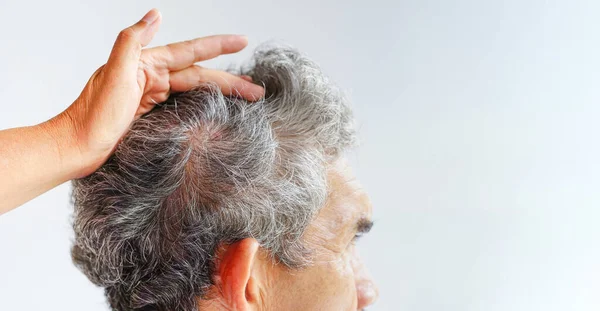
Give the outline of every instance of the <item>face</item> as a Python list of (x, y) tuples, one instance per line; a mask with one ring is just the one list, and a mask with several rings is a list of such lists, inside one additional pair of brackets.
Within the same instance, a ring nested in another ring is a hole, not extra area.
[(372, 208), (369, 200), (344, 159), (332, 164), (328, 172), (328, 182), (331, 190), (327, 202), (307, 230), (304, 237), (309, 247), (314, 253), (314, 264), (306, 268), (292, 271), (276, 266), (271, 268), (278, 271), (272, 272), (273, 283), (278, 285), (271, 290), (276, 293), (269, 304), (269, 310), (361, 310), (374, 302), (378, 295), (378, 291), (356, 251), (356, 243), (358, 238), (369, 231), (372, 225), (371, 216)]

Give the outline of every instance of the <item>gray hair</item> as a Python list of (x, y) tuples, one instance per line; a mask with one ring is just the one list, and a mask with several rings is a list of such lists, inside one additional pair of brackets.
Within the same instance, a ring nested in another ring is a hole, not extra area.
[(351, 113), (344, 96), (322, 73), (317, 65), (291, 48), (263, 46), (255, 52), (251, 66), (240, 71), (265, 86), (266, 97), (258, 102), (248, 102), (242, 99), (224, 96), (212, 85), (174, 95), (134, 123), (131, 129), (106, 163), (91, 175), (73, 182), (75, 240), (72, 249), (73, 261), (94, 284), (103, 287), (112, 310), (197, 310), (197, 299), (205, 296), (212, 285), (217, 246), (253, 237), (271, 254), (274, 261), (290, 268), (299, 268), (310, 263), (311, 253), (303, 244), (302, 235), (307, 226), (324, 204), (327, 196), (326, 166), (354, 143), (355, 137)]

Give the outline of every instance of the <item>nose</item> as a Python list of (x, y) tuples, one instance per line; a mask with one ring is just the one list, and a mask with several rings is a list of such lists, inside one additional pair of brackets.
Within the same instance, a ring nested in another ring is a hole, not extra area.
[(357, 307), (359, 311), (374, 303), (378, 299), (379, 293), (378, 289), (370, 274), (355, 250), (353, 261), (353, 268), (354, 272), (357, 296)]
[(377, 286), (375, 285), (373, 281), (369, 279), (356, 283), (358, 297), (357, 306), (359, 310), (361, 310), (374, 303), (378, 298), (379, 294)]

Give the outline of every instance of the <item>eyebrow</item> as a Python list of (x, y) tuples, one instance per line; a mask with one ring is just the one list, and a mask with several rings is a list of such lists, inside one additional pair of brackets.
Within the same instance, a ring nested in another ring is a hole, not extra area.
[(369, 232), (372, 228), (374, 224), (374, 222), (367, 218), (363, 217), (359, 219), (356, 224), (356, 228), (355, 228), (357, 233), (365, 234)]

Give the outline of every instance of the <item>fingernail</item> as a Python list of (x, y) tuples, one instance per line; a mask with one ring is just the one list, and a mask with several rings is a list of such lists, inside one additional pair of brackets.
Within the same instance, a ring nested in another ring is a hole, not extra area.
[(158, 19), (159, 15), (159, 11), (156, 9), (151, 9), (142, 19), (142, 21), (146, 22), (149, 25), (156, 21)]
[(252, 89), (252, 93), (254, 98), (254, 101), (256, 101), (265, 96), (265, 92), (264, 88), (258, 85), (253, 85)]

